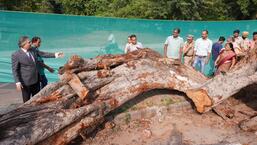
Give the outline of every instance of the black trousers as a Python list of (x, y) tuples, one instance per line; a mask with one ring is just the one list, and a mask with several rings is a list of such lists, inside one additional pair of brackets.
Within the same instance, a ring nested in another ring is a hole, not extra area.
[(40, 75), (40, 90), (44, 88), (48, 83), (48, 81), (45, 75)]
[(29, 100), (29, 99), (40, 91), (40, 84), (38, 81), (37, 83), (32, 85), (28, 86), (23, 85), (22, 92), (23, 101), (24, 103)]

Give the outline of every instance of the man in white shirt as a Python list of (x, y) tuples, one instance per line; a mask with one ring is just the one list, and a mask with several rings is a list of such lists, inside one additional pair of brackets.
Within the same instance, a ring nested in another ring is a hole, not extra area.
[(201, 65), (200, 66), (201, 73), (204, 73), (204, 69), (206, 64), (208, 64), (209, 61), (212, 48), (212, 42), (209, 38), (208, 40), (208, 32), (207, 30), (203, 30), (202, 33), (202, 38), (198, 38), (195, 43), (194, 52), (194, 57), (193, 55), (194, 61), (193, 66), (195, 69), (197, 65)]
[(173, 31), (173, 32), (172, 36), (167, 37), (166, 42), (165, 40), (164, 51), (164, 57), (169, 58), (176, 60), (182, 61), (181, 60), (182, 55), (183, 43), (184, 43), (183, 38), (182, 38), (178, 35), (180, 34), (180, 30), (179, 28), (175, 28)]
[(126, 53), (138, 50), (143, 48), (143, 47), (142, 43), (138, 42), (137, 43), (137, 39), (136, 35), (132, 34), (134, 35), (129, 36), (129, 40), (130, 38), (129, 42), (131, 43), (127, 43), (125, 47), (125, 51), (124, 49), (125, 53)]
[(131, 44), (131, 40), (129, 35), (128, 38), (127, 42), (125, 46), (124, 52), (127, 53), (129, 48)]
[(233, 33), (233, 37), (235, 42), (239, 47), (242, 40), (243, 40), (241, 36), (240, 38), (240, 30), (236, 29), (238, 30), (234, 30)]

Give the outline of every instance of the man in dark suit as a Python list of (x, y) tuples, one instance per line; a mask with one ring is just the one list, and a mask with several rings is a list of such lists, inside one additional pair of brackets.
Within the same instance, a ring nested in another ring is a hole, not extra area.
[(63, 53), (61, 52), (53, 53), (40, 51), (38, 48), (41, 45), (31, 45), (31, 42), (27, 36), (21, 36), (19, 40), (18, 45), (20, 49), (14, 53), (12, 55), (12, 68), (13, 74), (16, 84), (16, 86), (17, 90), (21, 90), (22, 91), (23, 101), (25, 102), (29, 100), (34, 95), (39, 92), (40, 88), (40, 83), (41, 77), (40, 79), (39, 69), (38, 69), (41, 64), (40, 63), (38, 57), (52, 58), (56, 58), (63, 57)]
[(31, 46), (31, 42), (27, 36), (21, 36), (19, 40), (18, 45), (20, 49), (12, 54), (12, 70), (16, 85), (17, 90), (22, 91), (23, 102), (27, 101), (33, 96), (37, 93), (39, 92), (39, 74), (37, 68), (37, 64), (36, 57), (32, 51), (30, 50)]
[(43, 52), (39, 50), (39, 48), (41, 45), (41, 38), (36, 36), (32, 38), (31, 50), (34, 52), (37, 58), (38, 65), (37, 66), (40, 76), (40, 89), (44, 88), (47, 85), (48, 81), (45, 74), (44, 69), (46, 68), (49, 72), (53, 73), (54, 71), (54, 69), (45, 64), (43, 58), (60, 58), (64, 56), (65, 55), (61, 52), (51, 53), (47, 52)]

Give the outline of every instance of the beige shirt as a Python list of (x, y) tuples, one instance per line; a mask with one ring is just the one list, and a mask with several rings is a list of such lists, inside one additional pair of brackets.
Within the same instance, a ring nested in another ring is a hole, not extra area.
[(248, 50), (250, 47), (250, 40), (247, 38), (244, 39), (243, 38), (240, 44), (241, 49)]
[[(183, 54), (186, 56), (192, 56), (194, 52), (194, 41), (190, 43), (187, 42), (187, 40), (184, 44), (183, 50)], [(187, 52), (185, 51), (188, 50)]]

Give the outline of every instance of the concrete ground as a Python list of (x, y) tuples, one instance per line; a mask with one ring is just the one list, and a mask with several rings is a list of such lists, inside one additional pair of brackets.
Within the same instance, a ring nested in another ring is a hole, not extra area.
[(22, 98), (21, 92), (17, 91), (14, 83), (0, 83), (0, 114), (13, 108), (23, 103)]
[[(114, 122), (114, 127), (108, 122), (98, 129), (84, 141), (80, 140), (73, 143), (75, 144), (79, 143), (83, 145), (101, 145), (105, 144), (110, 145), (187, 145), (257, 145), (257, 132), (246, 132), (241, 130), (232, 120), (236, 120), (239, 115), (239, 111), (235, 111), (235, 117), (231, 120), (226, 121), (216, 114), (210, 111), (210, 112), (203, 114), (199, 114), (192, 109), (189, 102), (185, 103), (187, 99), (184, 95), (177, 92), (165, 90), (154, 90), (146, 93), (129, 103), (129, 102), (120, 109), (122, 113), (117, 115), (111, 122)], [(11, 110), (22, 104), (22, 98), (21, 93), (16, 90), (14, 83), (0, 83), (0, 114)], [(237, 100), (237, 98), (230, 99), (230, 103), (233, 107), (233, 109), (247, 112), (252, 111), (256, 111), (256, 90), (255, 92), (256, 86), (254, 85), (249, 89), (245, 89), (238, 94), (243, 100)], [(141, 110), (147, 109), (147, 112), (152, 112), (148, 110), (155, 107), (158, 108), (154, 110), (153, 116), (147, 117), (147, 113)], [(251, 101), (250, 102), (243, 99), (249, 97)], [(159, 108), (167, 107), (167, 111), (160, 109)], [(184, 104), (180, 105), (176, 106), (176, 104)], [(132, 113), (134, 112), (140, 112), (138, 113)]]

